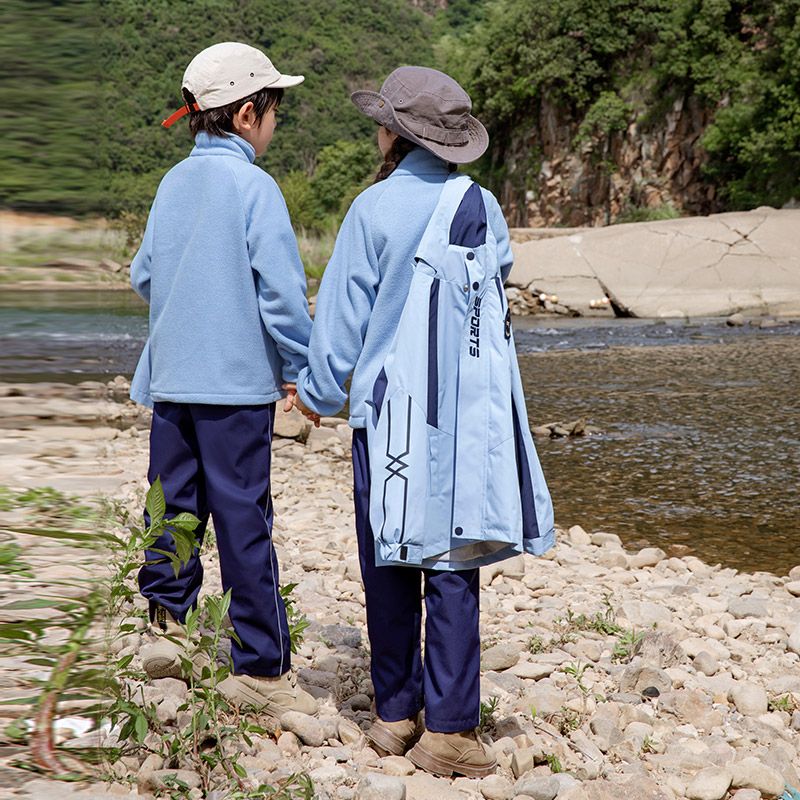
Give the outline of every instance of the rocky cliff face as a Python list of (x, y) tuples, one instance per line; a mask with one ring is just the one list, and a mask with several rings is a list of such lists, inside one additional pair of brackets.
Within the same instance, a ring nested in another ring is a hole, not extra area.
[(699, 141), (714, 111), (702, 107), (695, 98), (680, 98), (658, 121), (646, 126), (634, 118), (624, 131), (576, 144), (580, 122), (568, 117), (564, 111), (544, 101), (532, 126), (519, 129), (503, 156), (506, 177), (501, 186), (501, 201), (511, 224), (519, 226), (595, 226), (608, 224), (636, 210), (672, 207), (678, 212), (690, 214), (707, 214), (718, 210), (714, 188), (703, 181), (701, 170), (705, 157)]

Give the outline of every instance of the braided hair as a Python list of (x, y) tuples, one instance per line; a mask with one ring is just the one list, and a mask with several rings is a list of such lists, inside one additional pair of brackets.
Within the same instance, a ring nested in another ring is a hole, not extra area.
[(405, 156), (417, 146), (407, 139), (398, 136), (393, 142), (389, 150), (384, 157), (384, 161), (377, 173), (372, 183), (376, 183), (388, 177), (395, 169)]

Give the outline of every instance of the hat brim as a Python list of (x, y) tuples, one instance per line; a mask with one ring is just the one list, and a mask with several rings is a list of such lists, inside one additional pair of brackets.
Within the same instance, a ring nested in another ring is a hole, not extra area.
[(424, 148), (438, 157), (450, 163), (465, 164), (476, 160), (485, 153), (489, 144), (489, 137), (484, 125), (475, 117), (469, 114), (467, 121), (468, 142), (463, 145), (446, 145), (421, 138), (405, 127), (396, 114), (391, 104), (377, 92), (360, 90), (351, 94), (351, 100), (360, 111), (395, 133)]
[(267, 88), (273, 89), (278, 88), (289, 88), (303, 83), (305, 79), (303, 75), (292, 76), (294, 75), (280, 75), (280, 77), (274, 82), (270, 84)]

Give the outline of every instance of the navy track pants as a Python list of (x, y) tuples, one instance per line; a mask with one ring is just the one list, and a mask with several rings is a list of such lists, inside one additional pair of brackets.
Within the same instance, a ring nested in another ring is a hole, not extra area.
[[(371, 648), (371, 673), (378, 715), (387, 722), (414, 717), (424, 706), (427, 730), (453, 733), (478, 726), (480, 699), (479, 569), (449, 572), (402, 566), (376, 566), (373, 534), (369, 521), (369, 501), (370, 481), (366, 429), (356, 429), (353, 434), (354, 501), (361, 570), (365, 589), (368, 632)], [(424, 666), (421, 657), (421, 582), (423, 578), (426, 613)]]
[[(240, 642), (232, 641), (233, 673), (275, 677), (290, 669), (290, 642), (285, 607), (279, 593), (279, 568), (272, 540), (273, 509), (270, 488), (271, 442), (276, 405), (231, 406), (158, 402), (154, 408), (150, 439), (149, 481), (161, 478), (169, 517), (188, 511), (202, 520), (197, 532), (198, 549), (176, 579), (170, 561), (149, 550), (138, 576), (141, 593), (151, 601), (151, 615), (156, 604), (166, 608), (178, 621), (183, 621), (188, 610), (195, 605), (204, 574), (199, 554), (209, 514), (213, 517), (224, 591), (231, 590), (230, 618)], [(167, 533), (155, 544), (155, 548), (174, 550), (171, 536)]]

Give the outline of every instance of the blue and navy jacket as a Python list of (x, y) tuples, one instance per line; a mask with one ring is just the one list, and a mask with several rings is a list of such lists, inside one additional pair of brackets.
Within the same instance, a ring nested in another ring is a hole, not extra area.
[[(345, 226), (331, 263), (337, 271), (332, 282), (327, 272), (319, 295), (324, 308), (334, 285), (339, 291), (337, 307), (347, 313), (364, 288), (371, 255), (378, 261), (372, 316), (367, 309), (357, 328), (364, 344), (375, 324), (382, 330), (382, 352), (365, 395), (354, 377), (352, 422), (363, 422), (367, 429), (370, 458), (370, 521), (376, 541), (376, 562), (446, 570), (474, 568), (524, 552), (543, 554), (554, 542), (552, 504), (530, 434), (508, 310), (502, 286), (510, 264), (507, 229), (493, 197), (465, 176), (449, 176), (443, 163), (429, 184), (436, 199), (404, 264), (386, 263), (386, 276), (381, 275), (381, 254), (395, 254), (389, 228), (402, 226), (404, 216), (370, 218), (367, 208), (357, 207), (354, 216), (362, 219), (360, 238)], [(357, 351), (359, 341), (347, 342), (340, 315), (338, 330), (320, 329), (326, 319), (318, 316), (312, 334), (309, 369), (301, 372), (299, 392), (313, 406), (321, 385), (314, 373), (318, 337), (325, 336), (328, 364), (340, 365), (343, 354)], [(418, 182), (401, 173), (383, 194), (369, 188), (355, 203), (372, 194), (378, 208), (388, 193), (405, 199), (408, 216), (413, 216)], [(401, 162), (412, 174), (415, 166), (432, 167), (432, 156), (418, 149)], [(388, 288), (392, 266), (403, 273), (405, 284), (402, 294)], [(388, 331), (385, 318), (375, 319), (381, 297), (396, 314)], [(387, 238), (365, 239), (365, 222), (375, 222)], [(356, 375), (361, 363), (356, 352)]]
[(282, 382), (295, 382), (300, 368), (306, 363), (311, 321), (308, 310), (305, 275), (284, 199), (274, 179), (254, 164), (255, 150), (239, 136), (213, 137), (200, 132), (188, 157), (171, 169), (161, 181), (149, 215), (143, 242), (131, 265), (131, 283), (136, 292), (150, 304), (149, 335), (131, 385), (131, 398), (148, 406), (157, 401), (230, 405), (270, 404), (283, 395)]

